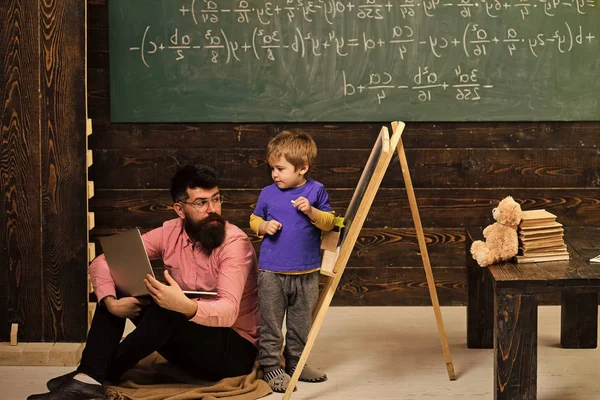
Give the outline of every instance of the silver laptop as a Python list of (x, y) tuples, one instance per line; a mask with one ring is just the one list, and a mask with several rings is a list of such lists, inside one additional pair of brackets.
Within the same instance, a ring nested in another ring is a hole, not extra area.
[[(132, 229), (121, 233), (99, 239), (110, 270), (111, 275), (118, 289), (126, 295), (137, 297), (150, 295), (145, 285), (144, 280), (147, 274), (154, 276), (150, 261), (147, 255), (139, 229)], [(217, 294), (216, 292), (194, 291), (184, 291), (184, 293), (190, 297), (206, 295), (213, 296)]]

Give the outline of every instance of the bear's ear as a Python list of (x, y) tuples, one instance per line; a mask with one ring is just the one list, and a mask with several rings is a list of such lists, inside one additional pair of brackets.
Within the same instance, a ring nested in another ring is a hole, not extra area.
[(515, 202), (513, 203), (507, 211), (507, 218), (510, 220), (506, 223), (512, 226), (518, 226), (521, 220), (521, 208), (519, 204)]

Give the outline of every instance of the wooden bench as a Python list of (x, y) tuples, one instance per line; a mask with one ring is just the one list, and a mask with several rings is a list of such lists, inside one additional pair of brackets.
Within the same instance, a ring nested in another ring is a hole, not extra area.
[(466, 260), (468, 272), (467, 327), (467, 348), (494, 348), (494, 365), (495, 399), (511, 400), (536, 399), (537, 383), (537, 294), (558, 293), (561, 297), (561, 345), (566, 348), (596, 348), (598, 331), (598, 293), (600, 289), (600, 265), (588, 261), (600, 252), (600, 229), (575, 228), (566, 232), (565, 238), (570, 256), (569, 261), (520, 264), (509, 262), (500, 263), (484, 268), (479, 267), (470, 254), (471, 242), (482, 238), (482, 228), (467, 228), (466, 233)]

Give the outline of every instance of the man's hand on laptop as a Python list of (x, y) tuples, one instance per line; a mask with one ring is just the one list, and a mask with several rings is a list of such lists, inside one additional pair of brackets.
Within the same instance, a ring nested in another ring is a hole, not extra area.
[(118, 299), (112, 296), (108, 296), (104, 299), (104, 303), (110, 313), (121, 318), (132, 318), (137, 317), (142, 309), (147, 303), (142, 300), (138, 299), (134, 297), (125, 297)]
[(167, 281), (168, 285), (162, 283), (149, 274), (146, 275), (145, 283), (147, 288), (155, 302), (161, 307), (170, 310), (178, 312), (189, 318), (193, 317), (196, 313), (197, 309), (197, 302), (188, 298), (184, 293), (176, 281), (170, 276), (169, 272), (165, 268), (164, 272), (165, 280)]

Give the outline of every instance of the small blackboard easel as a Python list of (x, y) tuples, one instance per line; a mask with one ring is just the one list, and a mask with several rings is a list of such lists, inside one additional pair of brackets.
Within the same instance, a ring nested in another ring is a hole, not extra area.
[(301, 356), (283, 399), (288, 400), (291, 396), (310, 353), (325, 317), (366, 217), (392, 158), (395, 149), (397, 149), (412, 215), (416, 230), (430, 294), (448, 373), (450, 381), (456, 379), (441, 313), (434, 279), (432, 272), (422, 227), (402, 141), (401, 136), (405, 126), (404, 122), (396, 121), (391, 124), (393, 132), (391, 139), (387, 127), (383, 126), (376, 141), (344, 217), (345, 227), (336, 251), (325, 250), (321, 269), (321, 273), (327, 276), (326, 282), (313, 313), (313, 323), (307, 339), (307, 343)]

